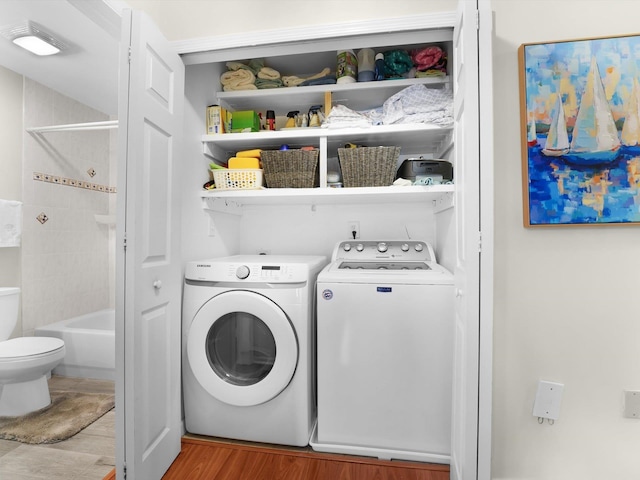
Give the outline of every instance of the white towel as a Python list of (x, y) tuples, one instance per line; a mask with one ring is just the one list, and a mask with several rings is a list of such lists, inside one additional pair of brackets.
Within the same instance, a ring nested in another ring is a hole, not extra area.
[(22, 203), (18, 201), (6, 200), (0, 199), (0, 247), (20, 247), (22, 225)]

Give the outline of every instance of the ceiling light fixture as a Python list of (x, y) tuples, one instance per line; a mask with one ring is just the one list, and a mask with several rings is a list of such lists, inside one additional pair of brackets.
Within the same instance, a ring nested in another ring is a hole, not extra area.
[(30, 21), (27, 21), (20, 24), (4, 27), (0, 29), (0, 34), (12, 41), (15, 44), (39, 56), (43, 56), (56, 54), (65, 49), (66, 45), (52, 36), (38, 24)]

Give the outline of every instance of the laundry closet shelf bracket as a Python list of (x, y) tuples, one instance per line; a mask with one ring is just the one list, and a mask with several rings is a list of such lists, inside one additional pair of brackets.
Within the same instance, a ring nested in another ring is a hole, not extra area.
[(227, 158), (231, 155), (217, 144), (210, 142), (203, 142), (203, 153), (205, 157), (210, 159), (220, 164), (226, 164)]
[(454, 207), (454, 192), (447, 192), (440, 195), (440, 196), (433, 200), (434, 213), (440, 213), (444, 211)]
[(217, 212), (241, 216), (243, 213), (242, 204), (236, 201), (230, 199), (215, 197), (203, 197), (202, 200), (202, 206), (205, 211), (213, 212)]

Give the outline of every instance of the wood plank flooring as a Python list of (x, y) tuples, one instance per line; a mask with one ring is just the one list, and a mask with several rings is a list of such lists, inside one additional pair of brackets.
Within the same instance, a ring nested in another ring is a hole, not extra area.
[[(351, 480), (449, 480), (449, 467), (445, 465), (427, 464), (415, 462), (383, 461), (370, 458), (345, 455), (319, 453), (303, 449), (275, 448), (274, 447), (187, 437), (183, 437), (181, 453), (163, 477), (163, 480)], [(114, 480), (116, 473), (112, 472), (103, 480)]]

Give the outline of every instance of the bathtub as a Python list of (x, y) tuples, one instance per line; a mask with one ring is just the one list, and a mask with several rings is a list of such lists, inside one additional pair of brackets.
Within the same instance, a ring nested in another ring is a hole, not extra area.
[(65, 343), (66, 354), (62, 362), (53, 370), (54, 374), (63, 376), (87, 378), (110, 380), (115, 380), (115, 309), (106, 309), (64, 320), (35, 329), (35, 335), (61, 338)]

